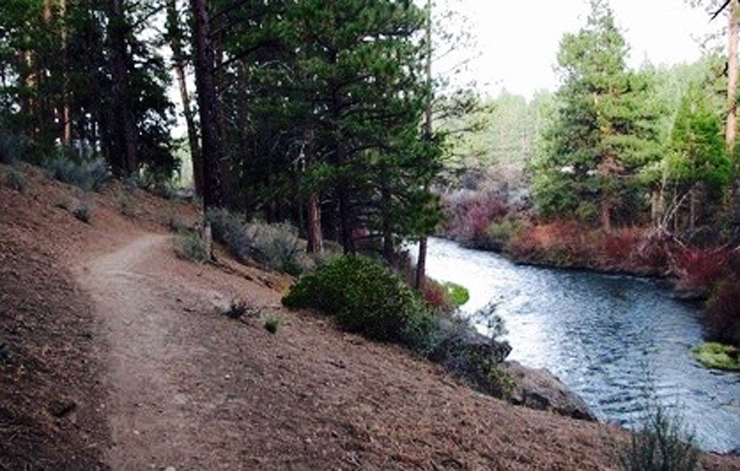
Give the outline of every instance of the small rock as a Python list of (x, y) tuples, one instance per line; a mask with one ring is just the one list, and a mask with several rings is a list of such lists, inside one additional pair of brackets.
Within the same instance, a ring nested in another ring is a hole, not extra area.
[(71, 400), (55, 400), (49, 405), (48, 410), (51, 415), (58, 418), (64, 417), (76, 409), (77, 405), (75, 401)]

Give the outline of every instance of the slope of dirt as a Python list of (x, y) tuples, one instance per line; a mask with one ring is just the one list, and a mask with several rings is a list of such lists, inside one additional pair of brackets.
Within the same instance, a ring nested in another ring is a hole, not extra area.
[[(619, 429), (512, 406), (470, 390), (428, 362), (418, 360), (399, 349), (340, 332), (318, 314), (283, 312), (279, 307), (280, 292), (288, 282), (280, 276), (239, 265), (220, 254), (220, 264), (196, 265), (177, 258), (163, 226), (172, 205), (140, 193), (140, 213), (134, 221), (116, 211), (115, 188), (95, 197), (98, 208), (89, 226), (54, 208), (54, 193), (71, 191), (36, 174), (24, 194), (0, 187), (0, 260), (13, 260), (13, 269), (0, 271), (4, 310), (0, 311), (0, 336), (9, 335), (15, 325), (33, 320), (33, 328), (13, 340), (16, 363), (41, 358), (48, 366), (15, 383), (7, 382), (13, 370), (1, 365), (0, 444), (0, 463), (11, 470), (30, 462), (47, 469), (91, 469), (108, 466), (115, 469), (461, 469), (614, 469), (613, 442), (625, 438)], [(242, 300), (261, 312), (260, 317), (235, 322), (219, 313), (233, 300)], [(71, 397), (77, 406), (59, 419), (48, 419), (44, 404), (56, 397)], [(36, 298), (48, 307), (49, 316), (19, 314), (24, 300)], [(707, 469), (740, 469), (736, 458), (706, 456)], [(283, 329), (274, 336), (263, 328), (264, 320), (272, 315), (283, 320)], [(38, 384), (59, 385), (41, 392), (24, 396), (24, 389)], [(45, 426), (37, 435), (33, 424), (24, 422), (9, 432), (8, 424), (35, 420)], [(192, 207), (176, 207), (183, 218), (192, 217)], [(36, 344), (56, 349), (48, 353), (32, 351)]]

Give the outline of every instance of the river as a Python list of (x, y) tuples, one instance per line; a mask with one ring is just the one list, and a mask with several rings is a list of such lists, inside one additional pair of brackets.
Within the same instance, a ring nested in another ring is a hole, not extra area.
[(428, 246), (427, 275), (441, 281), (449, 281), (463, 285), (470, 291), (470, 301), (461, 308), (464, 313), (472, 313), (493, 301), (497, 303), (496, 312), (506, 321), (507, 337), (513, 348), (510, 358), (531, 367), (547, 368), (586, 400), (601, 421), (633, 427), (645, 411), (645, 391), (650, 391), (657, 401), (680, 413), (686, 425), (694, 431), (697, 441), (705, 451), (740, 452), (740, 374), (703, 369), (691, 356), (690, 349), (704, 339), (699, 307), (675, 300), (670, 289), (655, 280), (580, 271), (549, 269), (517, 265), (497, 254), (466, 249), (453, 242), (432, 238)]

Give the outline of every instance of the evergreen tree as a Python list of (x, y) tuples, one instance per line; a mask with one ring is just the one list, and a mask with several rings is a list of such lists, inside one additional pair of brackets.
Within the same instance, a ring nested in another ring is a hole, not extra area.
[(635, 207), (619, 208), (620, 203), (634, 201), (635, 182), (633, 176), (645, 165), (659, 158), (657, 111), (650, 102), (651, 79), (649, 75), (627, 71), (625, 64), (628, 47), (616, 24), (612, 11), (605, 0), (591, 0), (591, 13), (584, 28), (578, 34), (567, 34), (562, 40), (558, 57), (559, 68), (563, 83), (557, 94), (559, 105), (557, 118), (546, 136), (546, 149), (543, 157), (535, 166), (534, 192), (535, 200), (543, 215), (574, 213), (584, 219), (594, 219), (598, 213), (603, 229), (610, 230), (614, 211), (620, 208), (623, 215), (634, 214)]
[[(700, 193), (705, 193), (705, 208), (710, 203), (719, 201), (732, 176), (732, 163), (726, 151), (722, 136), (722, 125), (720, 116), (709, 107), (704, 93), (697, 84), (692, 84), (684, 94), (672, 133), (670, 150), (666, 164), (666, 179), (676, 187), (676, 200), (673, 205), (680, 205), (684, 194), (688, 193), (689, 199), (688, 225), (690, 230), (694, 229), (698, 217)], [(673, 212), (675, 218), (678, 207)]]

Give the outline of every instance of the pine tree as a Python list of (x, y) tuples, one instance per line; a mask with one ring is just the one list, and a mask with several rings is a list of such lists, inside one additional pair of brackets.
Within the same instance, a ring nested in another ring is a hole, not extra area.
[[(676, 188), (677, 197), (672, 205), (680, 205), (684, 194), (688, 193), (689, 201), (689, 229), (694, 230), (698, 217), (700, 192), (707, 194), (706, 204), (721, 200), (721, 196), (732, 178), (732, 163), (726, 151), (722, 136), (722, 126), (720, 116), (709, 107), (706, 96), (697, 84), (692, 84), (684, 94), (672, 132), (670, 150), (666, 164), (666, 177)], [(675, 217), (678, 207), (673, 212)]]
[(594, 219), (597, 212), (603, 229), (610, 230), (614, 212), (628, 197), (633, 188), (633, 177), (644, 165), (659, 158), (657, 111), (649, 100), (651, 83), (649, 75), (627, 71), (625, 64), (628, 48), (606, 0), (591, 0), (591, 13), (584, 28), (578, 34), (567, 34), (562, 40), (558, 57), (559, 68), (563, 83), (557, 94), (559, 102), (558, 114), (546, 137), (546, 153), (535, 166), (534, 194), (537, 204), (545, 215), (574, 213), (583, 219)]

